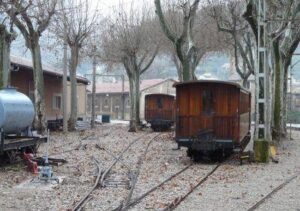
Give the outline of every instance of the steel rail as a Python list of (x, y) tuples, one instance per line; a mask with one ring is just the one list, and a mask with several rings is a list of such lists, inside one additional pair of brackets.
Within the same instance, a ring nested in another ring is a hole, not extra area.
[[(101, 181), (102, 179), (104, 180), (106, 176), (110, 171), (115, 164), (121, 159), (123, 155), (130, 147), (131, 146), (143, 137), (143, 136), (144, 135), (140, 136), (130, 143), (120, 154), (115, 160), (111, 166), (102, 174), (102, 170), (100, 169), (100, 165), (98, 161), (93, 157), (95, 162), (96, 162), (98, 170), (98, 173), (96, 181), (94, 185), (90, 190), (71, 210), (74, 211), (80, 211), (87, 203), (87, 201), (91, 199), (90, 195), (98, 186), (100, 182), (100, 186), (102, 187), (103, 181)], [(102, 176), (106, 173), (105, 177)]]
[(163, 211), (169, 211), (173, 210), (182, 202), (192, 193), (193, 193), (196, 188), (197, 188), (207, 180), (221, 165), (222, 164), (218, 164), (203, 178), (185, 194), (178, 199), (177, 197), (173, 202), (171, 202), (165, 209), (164, 207)]
[(128, 209), (140, 203), (142, 200), (143, 199), (151, 193), (171, 180), (179, 175), (184, 172), (192, 166), (193, 166), (193, 164), (189, 164), (189, 165), (185, 167), (179, 171), (169, 177), (157, 185), (153, 187), (149, 190), (144, 193), (131, 201), (128, 205), (124, 207)]
[(111, 170), (123, 156), (126, 151), (134, 144), (138, 141), (142, 139), (145, 136), (143, 135), (140, 136), (133, 141), (122, 151), (112, 163), (105, 171), (102, 175), (101, 177), (100, 184), (101, 187), (104, 187), (104, 181), (107, 176), (110, 172)]
[(264, 197), (256, 203), (250, 208), (249, 207), (248, 211), (252, 211), (255, 210), (269, 198), (274, 194), (277, 192), (293, 180), (299, 176), (299, 173), (295, 175), (286, 180), (274, 189)]
[(162, 133), (155, 135), (149, 142), (144, 152), (140, 157), (137, 164), (137, 168), (136, 173), (134, 177), (133, 183), (129, 192), (128, 196), (126, 198), (124, 205), (125, 206), (120, 209), (123, 211), (129, 210), (128, 209), (127, 207), (132, 197), (133, 192), (136, 186), (140, 172), (140, 170), (148, 152), (150, 146), (156, 138), (163, 134), (160, 134)]
[(99, 183), (100, 178), (102, 170), (101, 172), (101, 170), (99, 161), (94, 157), (93, 158), (97, 166), (98, 171), (97, 178), (95, 182), (93, 187), (90, 190), (72, 209), (72, 211), (80, 211), (86, 203), (85, 202), (91, 197), (89, 197), (92, 192), (96, 189)]

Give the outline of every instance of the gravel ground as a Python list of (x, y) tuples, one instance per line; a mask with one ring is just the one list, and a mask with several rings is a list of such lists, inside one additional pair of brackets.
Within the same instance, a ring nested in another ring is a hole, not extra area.
[[(100, 163), (102, 170), (108, 167), (114, 160), (110, 153), (116, 156), (136, 138), (143, 137), (123, 155), (123, 163), (117, 163), (109, 177), (111, 179), (126, 180), (132, 171), (136, 170), (137, 162), (151, 138), (158, 134), (147, 131), (142, 131), (135, 133), (127, 133), (127, 125), (107, 125), (99, 126), (95, 129), (82, 132), (74, 132), (66, 134), (52, 132), (49, 150), (51, 157), (67, 159), (68, 163), (53, 168), (55, 175), (66, 177), (62, 183), (50, 190), (18, 188), (16, 186), (26, 180), (33, 178), (32, 174), (26, 171), (26, 167), (21, 163), (0, 168), (0, 210), (66, 210), (72, 208), (93, 185), (96, 177), (96, 166), (92, 158), (93, 155)], [(202, 185), (198, 188), (183, 202), (178, 206), (176, 210), (246, 210), (277, 186), (300, 171), (300, 132), (292, 132), (295, 140), (289, 141), (285, 140), (278, 150), (279, 163), (259, 164), (245, 164), (240, 166), (238, 161), (234, 160), (227, 161)], [(168, 132), (162, 134), (152, 142), (140, 172), (139, 178), (133, 193), (133, 198), (137, 197), (173, 174), (192, 163), (186, 155), (185, 149), (173, 150), (177, 146), (173, 138), (174, 132)], [(185, 193), (216, 165), (214, 164), (200, 163), (193, 165), (185, 172), (151, 194), (139, 204), (132, 208), (132, 210), (161, 210), (168, 204)], [(275, 194), (259, 207), (259, 210), (300, 210), (300, 178), (298, 177)], [(119, 205), (127, 196), (129, 191), (127, 187), (113, 187), (99, 188), (94, 191), (91, 200), (85, 205), (85, 210), (111, 210)], [(39, 155), (43, 155), (46, 149), (44, 144), (39, 151)]]
[[(176, 210), (234, 210), (246, 210), (248, 209), (279, 185), (296, 174), (300, 173), (300, 132), (293, 132), (295, 140), (289, 141), (285, 139), (278, 149), (279, 164), (270, 162), (269, 164), (248, 164), (240, 166), (236, 163), (228, 162), (222, 166), (208, 179), (206, 183), (201, 186), (182, 203)], [(273, 197), (267, 200), (258, 210), (300, 210), (300, 189), (299, 191), (300, 179), (300, 174), (298, 178), (273, 195)]]

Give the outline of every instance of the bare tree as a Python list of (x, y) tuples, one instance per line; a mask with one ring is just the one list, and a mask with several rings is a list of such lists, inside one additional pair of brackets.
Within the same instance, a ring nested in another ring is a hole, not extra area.
[(130, 112), (130, 126), (129, 131), (134, 132), (137, 130), (137, 125), (139, 122), (139, 109), (140, 87), (140, 75), (144, 73), (151, 65), (158, 51), (158, 44), (155, 39), (159, 39), (156, 33), (158, 31), (151, 12), (144, 7), (142, 10), (135, 8), (133, 4), (129, 12), (127, 12), (121, 8), (117, 11), (115, 11), (115, 18), (107, 21), (105, 33), (102, 36), (102, 49), (103, 51), (101, 57), (103, 62), (110, 66), (121, 64), (124, 66), (128, 77), (130, 86), (130, 101), (131, 105)]
[(95, 120), (96, 116), (95, 109), (96, 88), (97, 65), (99, 60), (97, 52), (97, 45), (96, 40), (99, 40), (95, 38), (97, 35), (99, 39), (99, 34), (94, 34), (88, 38), (88, 42), (84, 49), (84, 53), (92, 62), (92, 75), (91, 73), (92, 79), (92, 86), (91, 105), (91, 128), (94, 128), (95, 126)]
[[(299, 43), (300, 39), (299, 22), (294, 20), (300, 16), (300, 3), (298, 0), (276, 1), (266, 1), (268, 13), (267, 21), (268, 27), (268, 38), (267, 40), (270, 53), (269, 55), (272, 62), (271, 69), (273, 70), (274, 76), (272, 79), (273, 88), (271, 92), (273, 96), (273, 117), (272, 121), (273, 129), (273, 138), (278, 139), (286, 133), (286, 103), (287, 81), (287, 77), (288, 69), (291, 63), (291, 59)], [(259, 38), (257, 32), (257, 20), (258, 2), (251, 0), (247, 0), (246, 10), (243, 15), (251, 27), (255, 35), (257, 41)]]
[(16, 38), (16, 34), (13, 30), (12, 23), (10, 25), (10, 30), (8, 30), (8, 25), (4, 22), (6, 22), (5, 17), (1, 24), (0, 25), (0, 87), (6, 87), (11, 84), (10, 83), (10, 46), (12, 41)]
[[(180, 1), (180, 4), (175, 6), (180, 7), (182, 12), (181, 17), (182, 26), (178, 27), (172, 28), (172, 23), (168, 22), (164, 14), (161, 4), (161, 0), (154, 0), (156, 11), (158, 17), (163, 31), (166, 36), (172, 43), (176, 52), (176, 55), (180, 62), (180, 65), (182, 69), (182, 80), (186, 81), (195, 79), (194, 71), (199, 62), (200, 55), (199, 48), (196, 46), (194, 37), (195, 33), (195, 24), (196, 12), (198, 8), (200, 0), (195, 0), (192, 2), (189, 0), (184, 1)], [(174, 5), (171, 4), (171, 7), (174, 7)]]
[(42, 33), (46, 30), (55, 11), (57, 0), (41, 0), (37, 1), (27, 0), (3, 0), (2, 5), (5, 11), (10, 18), (20, 31), (24, 38), (26, 42), (26, 46), (30, 49), (32, 57), (33, 65), (34, 86), (35, 88), (34, 94), (35, 98), (35, 105), (36, 115), (34, 123), (36, 129), (40, 132), (44, 132), (46, 127), (45, 116), (44, 84), (42, 63), (41, 58), (41, 53), (39, 40)]
[(58, 37), (59, 37), (63, 40), (65, 37), (71, 52), (69, 66), (69, 72), (71, 84), (71, 111), (69, 121), (69, 130), (75, 130), (76, 123), (77, 117), (77, 81), (76, 76), (77, 72), (77, 68), (79, 61), (80, 56), (80, 52), (82, 48), (86, 43), (87, 38), (89, 37), (97, 25), (96, 22), (97, 22), (98, 14), (97, 8), (91, 8), (91, 0), (67, 0), (62, 2), (62, 11), (55, 16), (55, 25), (53, 26)]
[[(191, 68), (193, 71), (193, 78), (196, 79), (195, 71), (198, 65), (205, 55), (215, 52), (224, 52), (227, 47), (227, 43), (223, 41), (225, 37), (223, 33), (218, 31), (217, 27), (213, 20), (207, 15), (204, 9), (199, 9), (199, 11), (196, 15), (193, 32), (194, 41), (196, 52), (194, 56), (194, 61), (190, 64), (192, 64)], [(182, 22), (183, 16), (182, 14), (176, 5), (169, 5), (167, 12), (166, 10), (165, 20), (169, 23), (171, 28), (177, 30), (179, 34), (182, 27)], [(166, 49), (168, 49), (167, 53), (171, 55), (171, 58), (177, 70), (178, 76), (179, 81), (183, 81), (183, 72), (184, 72), (182, 64), (179, 59), (177, 55), (176, 49), (175, 49), (173, 44), (171, 44), (169, 40), (166, 40)]]
[(248, 24), (242, 16), (244, 6), (243, 2), (230, 0), (225, 2), (223, 1), (213, 1), (209, 2), (209, 6), (205, 9), (208, 15), (214, 19), (217, 26), (219, 30), (227, 34), (228, 34), (229, 39), (226, 41), (230, 43), (230, 51), (232, 51), (233, 56), (235, 60), (235, 67), (236, 71), (239, 75), (243, 81), (243, 86), (246, 87), (248, 79), (250, 75), (255, 73), (255, 38)]

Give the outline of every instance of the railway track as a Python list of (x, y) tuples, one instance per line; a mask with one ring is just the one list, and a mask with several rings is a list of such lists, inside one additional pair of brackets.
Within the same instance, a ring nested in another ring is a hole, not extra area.
[(299, 173), (295, 175), (286, 180), (278, 186), (275, 188), (260, 200), (254, 204), (251, 208), (248, 209), (248, 211), (253, 211), (255, 210), (264, 203), (272, 196), (277, 192), (287, 185), (288, 184), (299, 176)]
[(81, 210), (88, 201), (89, 201), (91, 193), (98, 187), (99, 179), (100, 181), (101, 171), (102, 173), (99, 161), (94, 157), (93, 158), (97, 166), (98, 171), (97, 178), (94, 185), (88, 193), (84, 195), (84, 197), (76, 204), (72, 210), (76, 211)]
[[(75, 151), (76, 150), (84, 149), (86, 146), (86, 144), (82, 144), (82, 140), (83, 141), (87, 140), (96, 136), (96, 135), (93, 131), (93, 133), (86, 135), (77, 139), (77, 143), (78, 141), (79, 143), (76, 147), (72, 147), (72, 148), (59, 152), (51, 153), (48, 155), (51, 156), (59, 155)], [(101, 134), (97, 134), (97, 137), (103, 137), (107, 136), (107, 134), (111, 133), (111, 129), (105, 129), (107, 130), (103, 130)], [(74, 140), (72, 140), (70, 141), (65, 143), (59, 146), (57, 146), (54, 148), (60, 149), (67, 145), (74, 143)]]
[[(127, 205), (123, 207), (119, 206), (115, 209), (113, 210), (116, 211), (124, 211), (134, 207), (134, 206), (138, 204), (149, 195), (168, 183), (169, 182), (175, 178), (186, 172), (191, 169), (192, 166), (196, 166), (193, 164), (189, 164), (189, 165), (183, 168), (179, 171), (170, 176), (160, 183), (150, 189), (139, 196), (130, 201)], [(174, 199), (172, 202), (168, 203), (168, 206), (163, 209), (165, 211), (169, 210), (173, 210), (183, 201), (198, 187), (206, 181), (209, 177), (211, 175), (221, 166), (221, 164), (217, 164), (198, 182), (193, 186), (192, 186), (188, 192), (181, 196)]]
[(210, 176), (222, 165), (220, 164), (218, 164), (210, 171), (198, 182), (194, 186), (190, 188), (190, 191), (189, 191), (180, 197), (175, 199), (174, 201), (170, 203), (167, 207), (162, 210), (164, 211), (168, 211), (173, 210), (182, 202), (192, 193), (194, 192), (196, 188), (197, 188), (206, 181), (209, 177)]
[(82, 209), (87, 203), (91, 198), (90, 196), (95, 189), (100, 186), (102, 188), (106, 187), (107, 182), (106, 181), (114, 166), (119, 162), (127, 167), (128, 167), (122, 160), (122, 159), (124, 155), (134, 144), (143, 139), (151, 139), (148, 143), (146, 148), (143, 153), (139, 158), (137, 164), (136, 172), (134, 177), (132, 183), (129, 194), (126, 200), (126, 201), (130, 201), (131, 199), (132, 193), (136, 183), (139, 173), (139, 171), (146, 155), (151, 144), (157, 137), (161, 135), (162, 134), (155, 133), (155, 135), (151, 137), (148, 136), (150, 135), (142, 135), (135, 139), (123, 150), (116, 156), (114, 156), (111, 152), (107, 151), (113, 157), (113, 161), (112, 162), (107, 169), (100, 170), (99, 162), (97, 163), (98, 173), (96, 181), (94, 185), (87, 194), (84, 195), (81, 199), (71, 210), (78, 211)]

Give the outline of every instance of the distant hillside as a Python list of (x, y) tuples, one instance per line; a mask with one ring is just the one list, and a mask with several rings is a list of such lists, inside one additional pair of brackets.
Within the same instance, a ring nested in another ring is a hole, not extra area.
[[(228, 71), (224, 68), (224, 64), (229, 63), (229, 56), (222, 54), (218, 54), (216, 55), (212, 55), (204, 59), (197, 68), (196, 75), (201, 75), (205, 73), (210, 73), (215, 76), (221, 79), (228, 79)], [(177, 78), (177, 72), (175, 66), (169, 57), (162, 55), (158, 55), (154, 62), (147, 72), (143, 74), (142, 78)], [(56, 49), (50, 49), (49, 46), (50, 40), (44, 37), (41, 37), (41, 47), (42, 61), (59, 69), (63, 68), (62, 67), (62, 56), (63, 52), (61, 47), (57, 47)], [(31, 59), (30, 51), (26, 48), (24, 40), (21, 34), (16, 39), (12, 44), (11, 53), (14, 55)], [(292, 72), (293, 76), (296, 80), (300, 80), (300, 55), (295, 55), (292, 61)], [(81, 61), (78, 67), (78, 73), (83, 74), (91, 73), (92, 67), (92, 63), (89, 59), (85, 59)], [(112, 73), (125, 73), (121, 64), (117, 71), (111, 72)], [(298, 46), (296, 53), (300, 54), (300, 49)]]
[[(168, 56), (160, 55), (159, 54), (151, 66), (142, 76), (143, 79), (166, 78), (173, 78), (177, 79), (177, 71), (175, 66)], [(228, 63), (229, 59), (226, 55), (214, 55), (205, 59), (198, 67), (196, 73), (198, 75), (203, 74), (208, 72), (222, 79), (226, 79), (227, 76), (222, 67), (224, 64)], [(52, 50), (48, 48), (42, 46), (41, 50), (42, 54), (42, 61), (58, 69), (62, 69), (62, 63), (63, 65), (62, 56), (62, 49), (56, 50), (58, 49)], [(12, 47), (11, 52), (14, 55), (31, 59), (31, 55), (29, 50), (25, 46), (24, 40), (21, 35), (12, 43)], [(92, 61), (89, 59), (85, 59), (81, 61), (78, 67), (78, 73), (84, 75), (92, 72)], [(126, 74), (121, 64), (118, 69), (113, 71), (107, 74)], [(103, 66), (99, 69), (103, 69), (101, 72), (105, 74), (104, 68)], [(42, 44), (46, 41), (41, 41)], [(300, 72), (299, 77), (300, 79)]]

